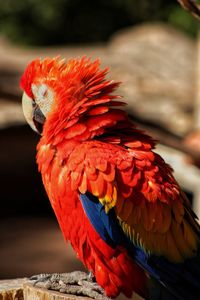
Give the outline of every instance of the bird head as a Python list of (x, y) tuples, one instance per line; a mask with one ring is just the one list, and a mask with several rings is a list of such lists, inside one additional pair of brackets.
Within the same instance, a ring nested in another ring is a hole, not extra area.
[[(49, 113), (53, 110), (53, 106), (59, 98), (59, 92), (65, 94), (69, 88), (70, 82), (72, 86), (72, 81), (77, 84), (77, 75), (73, 74), (75, 69), (75, 62), (76, 61), (72, 60), (67, 63), (63, 60), (59, 60), (59, 58), (52, 59), (48, 58), (43, 60), (36, 59), (29, 64), (21, 78), (20, 84), (24, 92), (22, 99), (22, 105), (24, 114), (27, 121), (31, 128), (37, 132), (41, 134), (42, 132), (43, 126)], [(65, 97), (66, 106), (70, 99)]]
[[(108, 68), (101, 70), (99, 68), (100, 63), (98, 59), (92, 63), (90, 59), (84, 57), (81, 59), (71, 59), (66, 62), (58, 58), (47, 58), (43, 60), (37, 59), (30, 63), (25, 70), (21, 78), (20, 84), (24, 92), (22, 100), (23, 111), (26, 119), (30, 126), (37, 132), (43, 135), (48, 129), (49, 135), (54, 136), (60, 129), (67, 128), (68, 124), (73, 124), (85, 116), (89, 112), (87, 116), (94, 114), (98, 111), (101, 113), (109, 110), (108, 104), (112, 106), (112, 99), (118, 97), (111, 94), (113, 90), (117, 87), (119, 83), (105, 79)], [(94, 111), (94, 106), (96, 110)]]
[(51, 110), (55, 97), (55, 93), (53, 87), (53, 81), (59, 80), (59, 67), (61, 67), (61, 63), (56, 59), (46, 59), (43, 61), (36, 59), (29, 64), (21, 78), (20, 85), (24, 91), (22, 99), (22, 104), (24, 115), (28, 123), (32, 129), (41, 134), (46, 118), (48, 114)]

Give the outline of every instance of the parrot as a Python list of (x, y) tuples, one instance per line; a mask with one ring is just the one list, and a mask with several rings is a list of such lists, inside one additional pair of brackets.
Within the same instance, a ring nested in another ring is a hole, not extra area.
[(35, 59), (28, 64), (20, 80), (20, 85), (23, 91), (22, 106), (26, 121), (41, 136), (37, 148), (36, 159), (45, 189), (65, 240), (70, 242), (79, 259), (92, 276), (92, 284), (97, 284), (105, 297), (114, 298), (121, 293), (130, 298), (134, 292), (145, 299), (164, 300), (200, 299), (200, 225), (188, 199), (173, 176), (173, 170), (155, 150), (156, 141), (136, 125), (123, 108), (125, 103), (115, 91), (121, 83), (109, 78), (109, 67), (101, 68), (100, 59), (93, 60), (89, 57), (85, 56), (66, 60), (60, 57), (39, 59)]

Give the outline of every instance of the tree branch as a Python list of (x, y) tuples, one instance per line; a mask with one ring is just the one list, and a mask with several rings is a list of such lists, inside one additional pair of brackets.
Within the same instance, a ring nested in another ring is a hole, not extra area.
[(184, 9), (188, 11), (196, 18), (200, 20), (200, 6), (196, 1), (192, 0), (177, 0)]

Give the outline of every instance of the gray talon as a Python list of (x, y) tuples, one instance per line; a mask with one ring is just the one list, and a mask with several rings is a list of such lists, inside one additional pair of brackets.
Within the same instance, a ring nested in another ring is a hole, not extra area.
[(42, 280), (41, 281), (44, 279), (45, 281), (46, 279), (51, 277), (51, 274), (47, 274), (43, 273), (42, 274), (34, 275), (29, 278), (29, 280), (34, 281)]
[(33, 275), (30, 279), (33, 285), (42, 288), (46, 288), (46, 289), (58, 291), (62, 293), (78, 295), (82, 295), (90, 297), (94, 299), (102, 300), (106, 300), (110, 299), (105, 296), (104, 291), (94, 280), (94, 276), (90, 274), (88, 275), (87, 273), (79, 271), (75, 271), (70, 273), (65, 273), (57, 274), (59, 273), (51, 274), (45, 274)]

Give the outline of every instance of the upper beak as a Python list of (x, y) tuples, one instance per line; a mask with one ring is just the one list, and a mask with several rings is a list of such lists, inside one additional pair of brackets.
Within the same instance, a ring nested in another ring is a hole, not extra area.
[(43, 125), (45, 121), (45, 117), (37, 104), (24, 92), (22, 99), (22, 106), (24, 115), (26, 120), (30, 126), (33, 130), (40, 134), (42, 133)]

